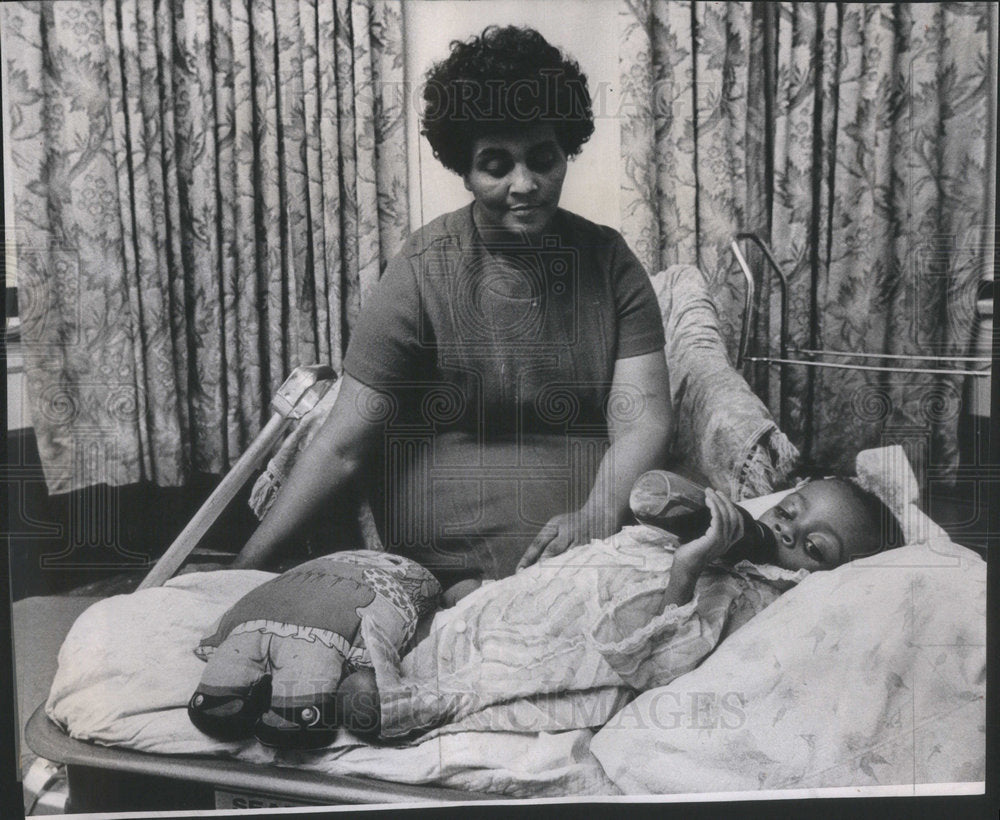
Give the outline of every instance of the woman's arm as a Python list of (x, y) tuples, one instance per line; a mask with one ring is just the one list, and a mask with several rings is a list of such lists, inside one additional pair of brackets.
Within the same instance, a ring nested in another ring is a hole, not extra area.
[(569, 548), (611, 535), (619, 529), (628, 511), (628, 498), (634, 482), (643, 472), (662, 465), (667, 453), (672, 427), (669, 380), (663, 351), (616, 360), (608, 406), (608, 420), (611, 445), (602, 459), (593, 488), (582, 508), (554, 517), (544, 526), (518, 563), (519, 570), (544, 556), (557, 555)]
[(376, 408), (388, 398), (345, 373), (339, 393), (329, 416), (308, 446), (299, 456), (289, 476), (282, 486), (270, 510), (232, 564), (232, 568), (258, 568), (300, 532), (320, 511), (326, 503), (340, 491), (359, 473), (365, 455), (383, 430), (385, 414), (366, 413), (364, 408)]

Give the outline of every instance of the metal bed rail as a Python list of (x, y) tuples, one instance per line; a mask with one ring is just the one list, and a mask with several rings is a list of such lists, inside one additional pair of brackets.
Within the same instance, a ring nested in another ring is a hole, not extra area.
[(43, 758), (67, 765), (71, 812), (157, 811), (321, 806), (385, 804), (466, 803), (506, 800), (504, 796), (438, 786), (406, 784), (312, 770), (251, 763), (236, 759), (189, 755), (163, 755), (105, 746), (72, 738), (46, 716), (40, 705), (28, 722), (24, 733), (31, 749)]
[[(796, 366), (868, 372), (966, 376), (981, 378), (991, 376), (991, 358), (982, 356), (872, 353), (808, 348), (790, 347), (788, 335), (788, 277), (776, 260), (769, 246), (755, 232), (736, 233), (731, 243), (732, 252), (746, 280), (746, 285), (736, 368), (741, 370), (746, 362), (779, 367), (780, 427), (787, 430), (786, 407), (784, 388), (784, 367)], [(750, 352), (750, 329), (756, 316), (756, 294), (764, 278), (755, 277), (741, 248), (740, 242), (751, 242), (762, 252), (770, 271), (777, 280), (779, 304), (779, 356), (771, 356), (770, 339), (763, 354)], [(825, 361), (823, 357), (830, 358), (929, 363), (964, 363), (983, 367), (961, 367), (863, 364), (840, 361)]]

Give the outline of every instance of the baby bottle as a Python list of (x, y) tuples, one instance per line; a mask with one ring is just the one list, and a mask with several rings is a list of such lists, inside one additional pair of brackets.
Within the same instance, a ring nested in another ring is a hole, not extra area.
[[(653, 470), (643, 474), (636, 480), (630, 495), (630, 508), (638, 521), (658, 527), (673, 533), (684, 543), (701, 536), (707, 531), (711, 521), (711, 512), (705, 503), (703, 487), (675, 473), (665, 470)], [(736, 506), (744, 519), (743, 536), (730, 547), (726, 554), (726, 560), (734, 563), (744, 558), (763, 560), (777, 553), (776, 537), (769, 528), (755, 520), (747, 510)]]

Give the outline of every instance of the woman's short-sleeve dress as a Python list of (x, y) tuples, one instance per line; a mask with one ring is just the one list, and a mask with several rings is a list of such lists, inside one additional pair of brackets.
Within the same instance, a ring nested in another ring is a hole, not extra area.
[(663, 349), (664, 339), (658, 306), (647, 275), (618, 232), (559, 209), (540, 245), (485, 240), (475, 228), (471, 206), (443, 215), (412, 235), (374, 288), (351, 335), (344, 370), (381, 394), (374, 405), (357, 409), (369, 418), (385, 422), (383, 441), (371, 457), (371, 500), (376, 523), (387, 549), (415, 559), (448, 584), (465, 577), (498, 578), (511, 574), (528, 544), (551, 516), (580, 507), (588, 496), (608, 444), (608, 413), (636, 413), (635, 403), (609, 396), (616, 360)]

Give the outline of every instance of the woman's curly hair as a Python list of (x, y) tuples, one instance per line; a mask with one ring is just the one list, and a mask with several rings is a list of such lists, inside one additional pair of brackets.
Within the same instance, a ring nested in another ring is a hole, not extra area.
[(432, 66), (427, 75), (423, 95), (422, 134), (427, 137), (435, 155), (446, 168), (464, 176), (470, 169), (472, 144), (477, 138), (529, 124), (546, 123), (552, 125), (558, 142), (568, 157), (577, 155), (594, 130), (594, 119), (587, 81), (578, 64), (549, 43), (534, 29), (513, 26), (503, 27), (491, 26), (467, 42), (452, 41), (450, 56)]

